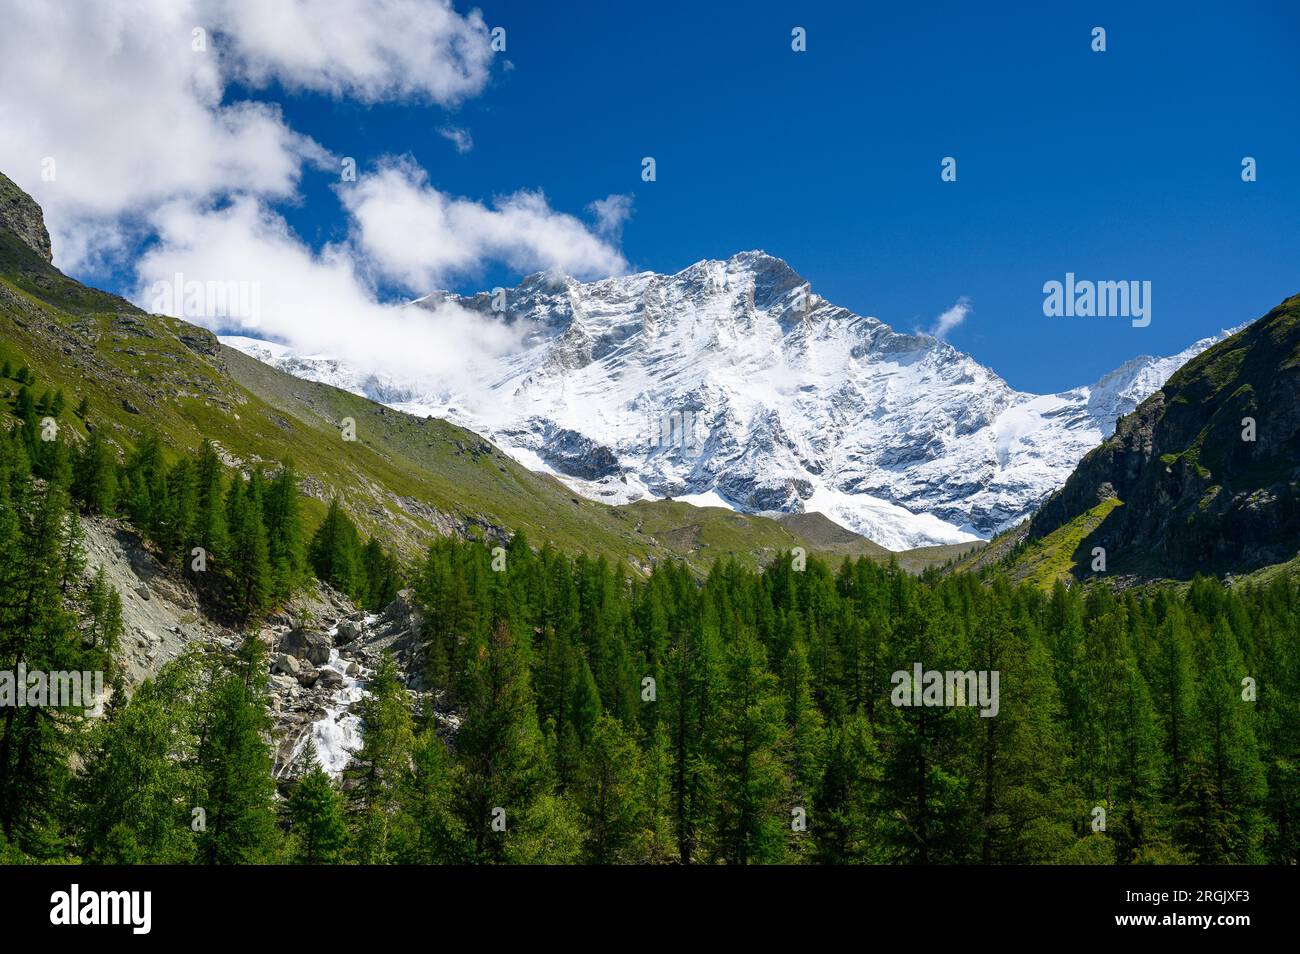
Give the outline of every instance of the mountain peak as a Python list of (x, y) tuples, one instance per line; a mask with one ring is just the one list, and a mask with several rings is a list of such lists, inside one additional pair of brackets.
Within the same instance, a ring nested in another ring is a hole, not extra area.
[(747, 267), (765, 267), (773, 264), (782, 266), (789, 267), (787, 262), (760, 249), (753, 249), (735, 253), (728, 261)]
[(44, 221), (43, 213), (38, 203), (4, 174), (0, 172), (0, 228), (12, 232), (26, 245), (38, 254), (47, 262), (52, 262), (51, 242)]

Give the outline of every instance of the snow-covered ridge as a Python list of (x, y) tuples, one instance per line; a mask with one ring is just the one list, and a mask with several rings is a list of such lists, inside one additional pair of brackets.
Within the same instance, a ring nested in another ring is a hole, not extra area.
[(724, 261), (702, 261), (674, 275), (645, 273), (587, 283), (546, 274), (532, 275), (502, 296), (433, 294), (410, 305), (435, 312), (446, 302), (516, 326), (524, 343), (475, 394), (448, 392), (436, 382), (395, 381), (379, 371), (361, 372), (331, 357), (298, 355), (282, 346), (247, 338), (222, 338), (223, 342), (297, 376), (331, 384), (411, 412), (446, 417), (491, 439), (527, 466), (554, 473), (581, 494), (609, 502), (667, 496), (754, 512), (817, 511), (893, 550), (986, 537), (1020, 520), (1066, 479), (1080, 458), (1113, 431), (1115, 420), (1159, 388), (1178, 367), (1228, 333), (1198, 342), (1176, 356), (1134, 358), (1094, 384), (1049, 396), (1019, 392), (973, 358), (929, 335), (900, 333), (872, 317), (859, 316), (821, 299), (784, 261), (754, 250)]

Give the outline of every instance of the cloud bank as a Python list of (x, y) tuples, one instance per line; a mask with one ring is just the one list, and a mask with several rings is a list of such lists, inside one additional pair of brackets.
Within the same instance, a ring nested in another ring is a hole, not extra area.
[(336, 190), (354, 222), (354, 243), (384, 278), (399, 282), (411, 290), (427, 290), (451, 278), (473, 274), (485, 261), (502, 262), (519, 271), (558, 270), (582, 278), (624, 273), (628, 265), (617, 247), (574, 217), (551, 209), (543, 193), (522, 191), (497, 199), (491, 207), (470, 200), (452, 197), (431, 187), (422, 168), (396, 160), (355, 182), (340, 184)]
[[(320, 353), (342, 358), (362, 369), (384, 372), (408, 383), (434, 381), (450, 392), (472, 390), (477, 379), (494, 361), (519, 347), (517, 332), (503, 323), (488, 321), (453, 304), (442, 304), (436, 311), (378, 302), (346, 246), (327, 246), (317, 253), (295, 237), (282, 220), (250, 198), (241, 198), (221, 210), (199, 210), (182, 201), (164, 207), (156, 217), (161, 241), (138, 262), (140, 281), (135, 300), (156, 305), (158, 283), (172, 283), (176, 274), (201, 282), (247, 282), (256, 292), (257, 310), (236, 322), (243, 331), (256, 337), (273, 337), (301, 353)], [(171, 313), (193, 320), (184, 302), (173, 299)]]
[[(229, 0), (70, 0), (66, 3), (7, 3), (0, 51), (0, 167), (43, 204), (58, 266), (68, 271), (95, 274), (152, 240), (134, 263), (136, 303), (150, 307), (154, 285), (177, 274), (206, 283), (243, 283), (259, 290), (258, 327), (242, 329), (310, 351), (331, 353), (360, 367), (426, 376), (453, 354), (461, 366), (493, 358), (514, 344), (507, 333), (455, 308), (432, 313), (383, 303), (375, 289), (383, 281), (421, 295), (453, 279), (473, 277), (498, 264), (522, 271), (558, 269), (584, 278), (625, 272), (618, 232), (627, 210), (594, 204), (594, 225), (552, 208), (542, 191), (526, 190), (484, 201), (446, 194), (410, 159), (391, 158), (334, 187), (349, 239), (315, 250), (295, 236), (276, 206), (298, 201), (301, 181), (311, 173), (339, 176), (341, 156), (291, 126), (276, 103), (255, 98), (273, 86), (367, 103), (399, 102), (451, 108), (482, 92), (491, 80), (493, 61), (488, 27), (478, 11), (461, 14), (446, 0), (288, 0), (260, 3)], [(230, 314), (183, 314), (185, 318), (224, 331), (232, 331)], [(468, 150), (471, 133), (456, 128), (453, 143)], [(253, 90), (251, 98), (231, 98), (232, 89)]]

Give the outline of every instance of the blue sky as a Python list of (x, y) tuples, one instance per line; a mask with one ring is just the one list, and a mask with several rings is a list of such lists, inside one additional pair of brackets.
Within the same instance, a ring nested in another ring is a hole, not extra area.
[[(279, 102), (286, 124), (367, 170), (385, 156), (406, 156), (422, 167), (437, 191), (486, 203), (521, 189), (543, 191), (552, 209), (590, 220), (587, 204), (614, 193), (635, 198), (620, 245), (630, 268), (672, 272), (697, 261), (758, 247), (785, 258), (829, 300), (907, 330), (926, 326), (963, 296), (974, 310), (949, 338), (1023, 390), (1050, 391), (1086, 383), (1138, 353), (1173, 354), (1198, 338), (1257, 316), (1300, 288), (1300, 5), (1292, 3), (1180, 4), (704, 4), (661, 1), (654, 4), (484, 2), (485, 25), (506, 28), (507, 51), (495, 57), (487, 85), (455, 106), (405, 100), (367, 104), (317, 91), (230, 82), (223, 101)], [(1153, 321), (1141, 329), (1122, 319), (1044, 317), (1042, 285), (1069, 271), (1084, 279), (1151, 281)], [(307, 167), (293, 197), (271, 202), (301, 240), (316, 249), (349, 235), (333, 172)], [(520, 269), (489, 260), (451, 283), (462, 292), (518, 281)], [(469, 131), (474, 147), (462, 154), (438, 132), (449, 125)], [(129, 272), (121, 263), (94, 277), (127, 287)], [(1242, 183), (1241, 160), (1249, 154), (1258, 161), (1258, 182)], [(939, 180), (943, 156), (957, 158), (957, 182)], [(640, 181), (643, 156), (657, 159), (657, 182)], [(791, 51), (790, 30), (807, 28), (807, 52)], [(1107, 52), (1090, 50), (1093, 26), (1107, 29)], [(401, 291), (381, 278), (382, 293)]]

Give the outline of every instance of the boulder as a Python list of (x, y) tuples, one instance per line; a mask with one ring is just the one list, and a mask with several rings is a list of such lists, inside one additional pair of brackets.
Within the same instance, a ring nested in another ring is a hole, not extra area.
[(351, 620), (344, 620), (338, 625), (336, 641), (340, 645), (345, 645), (351, 642), (360, 636), (362, 632), (362, 627), (358, 622)]
[(279, 653), (273, 658), (272, 665), (272, 671), (281, 674), (296, 677), (300, 674), (302, 667), (298, 659), (294, 656), (287, 653)]
[(316, 668), (306, 667), (297, 676), (299, 684), (305, 688), (310, 688), (316, 684), (319, 678), (320, 673)]
[(320, 665), (329, 661), (331, 646), (330, 638), (323, 634), (295, 628), (283, 637), (281, 645), (283, 651), (316, 665)]
[(334, 669), (326, 668), (320, 670), (316, 686), (323, 689), (332, 690), (342, 688), (344, 684), (344, 677)]
[(359, 676), (361, 669), (360, 665), (355, 661), (350, 662), (346, 668), (346, 675), (350, 677), (355, 677)]

